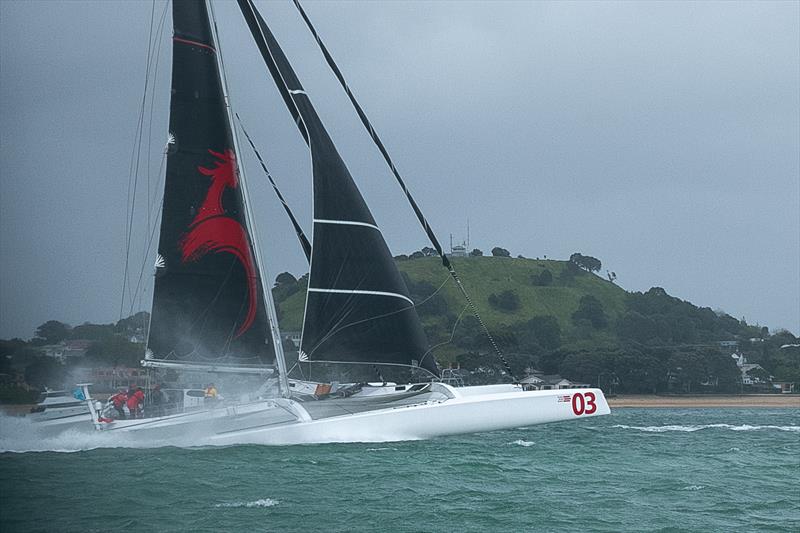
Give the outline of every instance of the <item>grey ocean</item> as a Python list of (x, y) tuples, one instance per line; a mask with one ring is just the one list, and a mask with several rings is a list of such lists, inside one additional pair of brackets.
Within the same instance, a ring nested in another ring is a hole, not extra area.
[(267, 447), (250, 445), (219, 448), (94, 448), (125, 443), (96, 441), (94, 436), (69, 435), (41, 443), (26, 440), (19, 420), (0, 419), (0, 531), (510, 531), (800, 531), (800, 415), (796, 409), (719, 409), (616, 409), (611, 416), (508, 431), (424, 441)]

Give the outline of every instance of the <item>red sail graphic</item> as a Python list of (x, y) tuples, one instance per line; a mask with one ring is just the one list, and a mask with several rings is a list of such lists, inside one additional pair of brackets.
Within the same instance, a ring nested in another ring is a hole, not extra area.
[(257, 290), (255, 266), (247, 233), (243, 226), (236, 220), (227, 216), (222, 203), (223, 194), (226, 188), (236, 189), (238, 185), (235, 154), (229, 148), (224, 154), (209, 150), (217, 159), (213, 168), (198, 167), (199, 172), (211, 178), (211, 184), (205, 199), (191, 224), (187, 233), (179, 241), (183, 263), (197, 260), (210, 253), (229, 253), (235, 256), (245, 269), (248, 283), (248, 310), (245, 320), (235, 333), (237, 338), (250, 328), (255, 318), (257, 307)]

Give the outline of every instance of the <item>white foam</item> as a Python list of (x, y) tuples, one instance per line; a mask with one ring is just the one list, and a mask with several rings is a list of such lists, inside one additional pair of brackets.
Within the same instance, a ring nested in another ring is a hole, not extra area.
[(95, 431), (90, 422), (60, 431), (33, 421), (29, 418), (0, 415), (0, 453), (7, 452), (17, 453), (50, 451), (68, 453), (103, 448), (146, 448), (164, 446), (162, 442), (154, 441), (149, 443), (143, 442), (133, 442), (124, 434), (103, 433)]
[(512, 445), (516, 445), (525, 447), (529, 447), (535, 445), (535, 442), (531, 441), (521, 440), (523, 439), (519, 439), (508, 444)]
[(697, 491), (701, 490), (705, 488), (703, 485), (688, 485), (690, 486), (685, 486), (678, 490), (687, 491)]
[(267, 508), (276, 506), (281, 502), (269, 498), (265, 498), (247, 502), (242, 501), (230, 502), (225, 502), (213, 505), (216, 508)]
[(789, 432), (796, 432), (800, 433), (800, 426), (792, 425), (787, 426), (767, 425), (742, 425), (720, 424), (706, 424), (702, 425), (675, 425), (653, 426), (640, 426), (618, 425), (611, 426), (614, 428), (638, 430), (644, 432), (660, 433), (665, 432), (693, 432), (708, 429), (724, 429), (732, 431), (750, 431), (775, 430)]

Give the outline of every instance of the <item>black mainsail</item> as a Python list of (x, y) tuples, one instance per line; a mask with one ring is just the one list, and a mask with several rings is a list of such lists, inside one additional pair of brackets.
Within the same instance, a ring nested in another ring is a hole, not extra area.
[(436, 363), (427, 349), (427, 341), (412, 301), (381, 232), (303, 88), (277, 42), (251, 0), (237, 0), (268, 68), (284, 100), (311, 152), (313, 179), (313, 225), (310, 273), (299, 358), (312, 362), (418, 365), (438, 375)]
[(173, 58), (169, 129), (170, 133), (151, 325), (148, 346), (155, 358), (201, 361), (224, 361), (230, 364), (272, 364), (275, 356), (268, 329), (267, 314), (252, 238), (247, 224), (234, 144), (216, 54), (216, 48), (205, 2), (194, 0), (173, 0)]

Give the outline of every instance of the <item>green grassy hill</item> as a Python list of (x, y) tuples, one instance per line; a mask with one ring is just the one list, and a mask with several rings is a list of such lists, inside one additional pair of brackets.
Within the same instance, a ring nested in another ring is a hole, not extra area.
[[(576, 331), (570, 316), (578, 309), (580, 298), (588, 294), (598, 298), (612, 321), (625, 312), (626, 291), (595, 275), (581, 270), (571, 276), (565, 274), (569, 263), (565, 261), (542, 260), (496, 257), (471, 257), (454, 259), (453, 263), (464, 285), (482, 317), (490, 329), (528, 320), (536, 316), (551, 315), (557, 318), (565, 338), (574, 338)], [(401, 271), (407, 273), (413, 282), (425, 281), (437, 288), (444, 283), (441, 291), (451, 312), (459, 313), (466, 303), (463, 297), (438, 258), (424, 258), (397, 263)], [(498, 294), (507, 290), (513, 290), (519, 297), (520, 307), (512, 311), (503, 311), (490, 305), (488, 299), (491, 294)], [(534, 286), (532, 279), (546, 269), (551, 272), (553, 279), (549, 286)]]
[[(585, 383), (597, 383), (603, 376), (621, 392), (647, 392), (740, 391), (739, 371), (729, 354), (734, 349), (782, 380), (800, 380), (800, 360), (780, 347), (798, 341), (790, 332), (780, 331), (770, 335), (768, 328), (750, 325), (735, 318), (676, 298), (657, 286), (643, 293), (629, 292), (607, 280), (578, 267), (577, 262), (501, 257), (467, 257), (452, 260), (478, 311), (518, 376), (529, 367)], [(404, 276), (436, 358), (441, 365), (458, 362), (479, 383), (502, 379), (503, 368), (470, 310), (465, 311), (466, 301), (436, 256), (398, 260), (397, 265)], [(300, 331), (305, 300), (305, 277), (296, 282), (287, 273), (287, 282), (274, 289), (282, 331)]]
[[(615, 336), (607, 329), (596, 330), (575, 324), (571, 315), (578, 309), (580, 298), (590, 294), (599, 300), (610, 322), (615, 322), (626, 310), (626, 291), (598, 276), (570, 266), (568, 261), (541, 260), (503, 257), (469, 257), (453, 259), (453, 263), (482, 318), (492, 332), (526, 322), (535, 317), (551, 315), (557, 318), (564, 342), (590, 341), (595, 344), (613, 342)], [(446, 301), (446, 312), (420, 313), (431, 344), (438, 344), (449, 338), (453, 331), (454, 318), (461, 314), (466, 302), (447, 271), (435, 256), (397, 262), (399, 269), (409, 277), (411, 287), (423, 287), (423, 290), (410, 290), (417, 304), (435, 292)], [(300, 290), (278, 303), (281, 330), (300, 330), (306, 290)], [(489, 296), (512, 290), (520, 301), (517, 309), (506, 311), (489, 304)], [(437, 349), (437, 358), (443, 361), (453, 360), (458, 348), (451, 345)], [(546, 286), (536, 286), (533, 281), (546, 269), (550, 271), (553, 280)], [(456, 336), (463, 333), (456, 328)], [(468, 309), (464, 316), (472, 314)]]

